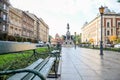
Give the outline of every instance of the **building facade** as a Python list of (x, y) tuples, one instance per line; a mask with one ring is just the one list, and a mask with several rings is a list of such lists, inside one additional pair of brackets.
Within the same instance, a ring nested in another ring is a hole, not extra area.
[(11, 6), (9, 8), (9, 24), (8, 31), (8, 35), (17, 36), (22, 36), (22, 11), (15, 8)]
[[(103, 33), (103, 36), (102, 34), (103, 40), (103, 45), (110, 44), (111, 44), (109, 38), (111, 36), (117, 36), (115, 37), (120, 38), (120, 14), (113, 12), (112, 12), (106, 7), (105, 6), (105, 11), (103, 17), (103, 21), (102, 19), (103, 23), (103, 26), (102, 24), (103, 30), (102, 29)], [(90, 39), (94, 40), (93, 41), (94, 46), (95, 45), (99, 45), (100, 43), (101, 29), (101, 19), (100, 15), (98, 16), (89, 23), (85, 23), (83, 27), (82, 28), (82, 42), (89, 42)]]
[(34, 24), (34, 38), (38, 40), (39, 42), (40, 40), (40, 19), (35, 15), (34, 14), (35, 19)]
[[(48, 42), (49, 33), (49, 29), (48, 25), (44, 22), (42, 18), (38, 18), (37, 16), (33, 14), (28, 12), (29, 11), (25, 11), (12, 7), (12, 5), (10, 5), (9, 0), (0, 0), (0, 40), (12, 40), (12, 41), (16, 40), (17, 42), (18, 38), (20, 38), (19, 42), (20, 41), (27, 41), (35, 40), (36, 43), (36, 39), (38, 41)], [(21, 37), (23, 39), (21, 40)], [(15, 39), (11, 39), (12, 38), (13, 38)], [(23, 40), (24, 39), (26, 40)]]
[(9, 0), (0, 0), (0, 33), (7, 33), (9, 31), (7, 30), (8, 24), (8, 13), (9, 7), (10, 3), (9, 5)]
[(34, 19), (27, 13), (29, 12), (22, 11), (22, 37), (27, 38), (34, 39)]
[(44, 22), (42, 18), (40, 18), (40, 33), (39, 31), (40, 36), (40, 40), (44, 42), (48, 42), (49, 33), (49, 29), (48, 25)]

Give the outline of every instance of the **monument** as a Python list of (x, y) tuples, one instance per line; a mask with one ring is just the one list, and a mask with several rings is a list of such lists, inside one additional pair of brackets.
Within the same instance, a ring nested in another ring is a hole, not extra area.
[(72, 37), (69, 30), (70, 28), (68, 23), (67, 26), (67, 30), (65, 38), (63, 45), (65, 47), (73, 47), (74, 45)]

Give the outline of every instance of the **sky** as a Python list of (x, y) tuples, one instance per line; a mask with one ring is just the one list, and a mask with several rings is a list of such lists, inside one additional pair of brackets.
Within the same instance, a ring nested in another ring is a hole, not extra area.
[(57, 32), (61, 37), (61, 35), (65, 35), (67, 31), (67, 23), (69, 23), (69, 24), (71, 35), (74, 35), (74, 31), (75, 32), (78, 34), (82, 33), (81, 32), (81, 28), (84, 24), (85, 22), (89, 22), (95, 18), (99, 13), (99, 8), (102, 4), (102, 6), (107, 6), (112, 12), (112, 10), (116, 12), (116, 13), (120, 13), (120, 3), (117, 2), (117, 0), (10, 0), (10, 4), (11, 3), (13, 7), (20, 9), (24, 11), (29, 11), (30, 13), (34, 13), (38, 18), (42, 18), (49, 27), (49, 34), (54, 37)]

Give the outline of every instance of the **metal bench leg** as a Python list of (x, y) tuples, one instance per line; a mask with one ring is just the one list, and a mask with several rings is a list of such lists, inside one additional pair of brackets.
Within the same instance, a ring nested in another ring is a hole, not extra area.
[(57, 78), (57, 68), (56, 70), (57, 64), (56, 66), (57, 62), (57, 57), (56, 55), (56, 60), (54, 62), (54, 66), (55, 78)]

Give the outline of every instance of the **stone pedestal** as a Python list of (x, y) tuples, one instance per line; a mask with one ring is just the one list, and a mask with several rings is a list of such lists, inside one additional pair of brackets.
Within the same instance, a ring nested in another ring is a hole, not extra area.
[(74, 44), (72, 40), (67, 40), (63, 43), (63, 47), (74, 47)]

